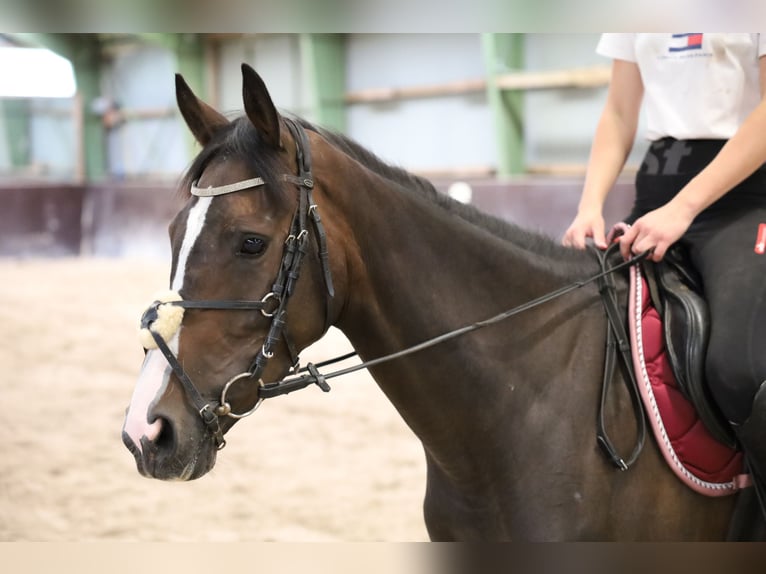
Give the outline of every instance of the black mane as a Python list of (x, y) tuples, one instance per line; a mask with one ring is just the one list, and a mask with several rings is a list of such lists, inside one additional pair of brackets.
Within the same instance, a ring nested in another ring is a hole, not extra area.
[[(576, 266), (580, 267), (582, 263), (577, 254), (583, 254), (560, 245), (551, 238), (539, 232), (526, 229), (507, 221), (479, 210), (475, 206), (457, 201), (446, 194), (439, 192), (430, 181), (400, 168), (388, 164), (358, 143), (345, 135), (315, 126), (303, 119), (295, 118), (305, 129), (313, 131), (319, 134), (334, 146), (377, 174), (405, 189), (419, 193), (440, 207), (468, 222), (484, 229), (495, 236), (519, 246), (524, 249), (558, 261), (578, 262)], [(593, 259), (589, 255), (585, 257), (592, 263)]]

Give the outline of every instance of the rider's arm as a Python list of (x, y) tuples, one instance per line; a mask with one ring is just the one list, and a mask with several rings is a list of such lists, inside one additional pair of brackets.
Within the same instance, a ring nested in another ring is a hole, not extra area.
[(634, 142), (644, 88), (637, 63), (616, 59), (612, 63), (611, 78), (606, 102), (596, 128), (582, 193), (576, 218), (564, 235), (563, 244), (584, 249), (586, 237), (592, 237), (597, 245), (605, 248), (604, 225), (602, 211), (604, 202), (624, 166)]

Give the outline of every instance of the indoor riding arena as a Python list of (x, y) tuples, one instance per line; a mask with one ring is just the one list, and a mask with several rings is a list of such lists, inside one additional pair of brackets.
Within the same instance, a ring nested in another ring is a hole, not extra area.
[[(211, 473), (189, 483), (142, 478), (120, 435), (144, 355), (138, 336), (141, 316), (157, 292), (169, 289), (171, 253), (167, 226), (186, 200), (176, 187), (199, 149), (176, 108), (174, 74), (180, 73), (199, 97), (227, 115), (239, 115), (243, 107), (240, 65), (247, 62), (264, 78), (277, 108), (351, 137), (386, 162), (431, 179), (438, 191), (503, 219), (559, 240), (575, 213), (590, 147), (609, 77), (608, 62), (594, 54), (598, 35), (588, 34), (0, 34), (0, 58), (19, 58), (19, 77), (44, 76), (61, 80), (58, 92), (49, 82), (0, 96), (0, 364), (3, 423), (0, 427), (0, 540), (64, 542), (98, 541), (185, 542), (250, 541), (309, 542), (427, 541), (423, 514), (426, 474), (423, 446), (365, 370), (332, 379), (329, 394), (314, 386), (270, 401), (227, 433), (227, 443)], [(606, 207), (607, 225), (628, 213), (632, 200), (632, 175), (643, 150), (637, 149)], [(302, 364), (317, 362), (352, 350), (342, 333), (335, 328), (301, 355)]]

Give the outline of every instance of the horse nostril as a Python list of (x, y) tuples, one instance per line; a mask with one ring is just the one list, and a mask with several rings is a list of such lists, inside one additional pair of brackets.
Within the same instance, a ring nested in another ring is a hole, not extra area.
[(146, 439), (150, 442), (154, 443), (162, 433), (165, 420), (160, 417), (156, 417), (154, 421), (145, 428), (143, 434)]
[(174, 434), (173, 427), (169, 420), (162, 417), (156, 417), (152, 423), (146, 428), (141, 438), (141, 442), (144, 452), (150, 452), (156, 454), (162, 451), (166, 451), (171, 450), (174, 446)]
[(152, 423), (153, 428), (157, 424), (156, 430), (151, 437), (146, 437), (151, 440), (157, 450), (162, 451), (172, 451), (175, 446), (175, 433), (172, 424), (166, 419), (159, 417)]

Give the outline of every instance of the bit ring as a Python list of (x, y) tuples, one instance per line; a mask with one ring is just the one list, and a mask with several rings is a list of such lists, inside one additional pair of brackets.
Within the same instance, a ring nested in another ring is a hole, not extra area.
[[(250, 410), (243, 413), (234, 413), (230, 404), (227, 400), (227, 394), (232, 386), (239, 381), (248, 378), (252, 379), (252, 374), (249, 372), (243, 372), (231, 378), (225, 385), (221, 393), (220, 404), (216, 409), (216, 414), (219, 416), (227, 416), (234, 419), (239, 419), (247, 417), (253, 414), (260, 406), (264, 399), (263, 398), (259, 398), (254, 406)], [(262, 379), (258, 379), (258, 384), (261, 388), (264, 384)]]

